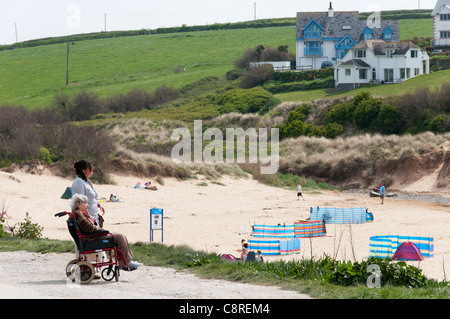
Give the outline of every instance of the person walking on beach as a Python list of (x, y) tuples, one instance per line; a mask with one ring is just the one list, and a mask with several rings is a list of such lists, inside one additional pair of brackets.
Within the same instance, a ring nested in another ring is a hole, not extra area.
[(379, 191), (379, 195), (381, 199), (381, 204), (384, 204), (384, 200), (385, 194), (386, 193), (384, 184), (381, 184), (380, 190)]
[(302, 188), (300, 184), (298, 182), (297, 185), (297, 193), (298, 201), (301, 196), (303, 200), (305, 200), (302, 195)]

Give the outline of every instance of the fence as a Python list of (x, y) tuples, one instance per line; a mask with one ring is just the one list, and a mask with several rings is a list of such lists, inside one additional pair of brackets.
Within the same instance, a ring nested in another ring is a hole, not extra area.
[(261, 251), (261, 255), (287, 255), (300, 253), (300, 239), (293, 239), (285, 241), (275, 240), (248, 240), (248, 249), (251, 251)]
[(368, 212), (367, 208), (363, 207), (355, 208), (343, 208), (321, 207), (311, 207), (310, 210), (311, 215), (310, 220), (314, 221), (318, 220), (323, 221), (327, 224), (352, 224), (365, 223), (368, 221), (373, 221), (373, 217), (372, 213)]
[(325, 225), (323, 221), (303, 221), (299, 222), (295, 222), (294, 225), (294, 229), (295, 237), (298, 238), (304, 238), (319, 237), (326, 236), (326, 230)]
[(302, 238), (317, 237), (326, 236), (326, 230), (325, 225), (323, 221), (318, 220), (316, 221), (304, 221), (294, 222), (294, 225), (256, 225), (252, 226), (253, 231), (252, 235), (256, 238), (278, 238), (282, 239), (291, 238)]

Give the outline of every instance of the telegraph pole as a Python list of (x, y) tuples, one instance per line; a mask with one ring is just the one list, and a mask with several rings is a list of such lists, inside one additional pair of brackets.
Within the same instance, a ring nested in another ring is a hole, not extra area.
[(66, 86), (68, 86), (69, 82), (69, 60), (70, 44), (70, 36), (67, 43), (67, 54), (66, 71)]

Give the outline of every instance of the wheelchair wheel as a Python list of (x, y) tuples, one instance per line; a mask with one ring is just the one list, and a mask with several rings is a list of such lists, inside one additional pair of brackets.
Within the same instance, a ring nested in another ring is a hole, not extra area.
[(77, 259), (75, 259), (71, 261), (67, 264), (65, 272), (66, 272), (66, 276), (69, 278), (72, 278), (72, 281), (74, 281), (74, 278), (72, 276), (72, 271), (75, 264), (79, 262), (79, 260)]
[(72, 268), (72, 273), (71, 275), (73, 279), (76, 282), (80, 284), (88, 284), (94, 279), (95, 275), (95, 271), (94, 267), (90, 262), (84, 261), (78, 261)]
[(113, 270), (113, 266), (111, 264), (110, 266), (104, 269), (103, 270), (101, 274), (102, 278), (106, 281), (110, 281), (116, 277), (116, 272)]

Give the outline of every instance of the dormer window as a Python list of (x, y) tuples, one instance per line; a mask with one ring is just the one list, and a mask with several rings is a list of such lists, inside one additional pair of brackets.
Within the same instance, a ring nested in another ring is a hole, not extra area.
[(373, 39), (373, 30), (368, 27), (366, 27), (363, 31), (363, 38), (364, 40), (368, 40)]
[(321, 39), (322, 37), (322, 33), (323, 27), (314, 19), (313, 19), (305, 26), (304, 31), (305, 40), (306, 39)]
[(392, 41), (393, 37), (393, 31), (390, 27), (386, 27), (383, 31), (383, 40), (388, 41)]
[(418, 50), (411, 50), (411, 58), (417, 58), (418, 56)]
[(386, 50), (385, 53), (386, 53), (386, 57), (388, 58), (392, 58), (394, 53), (394, 50)]

